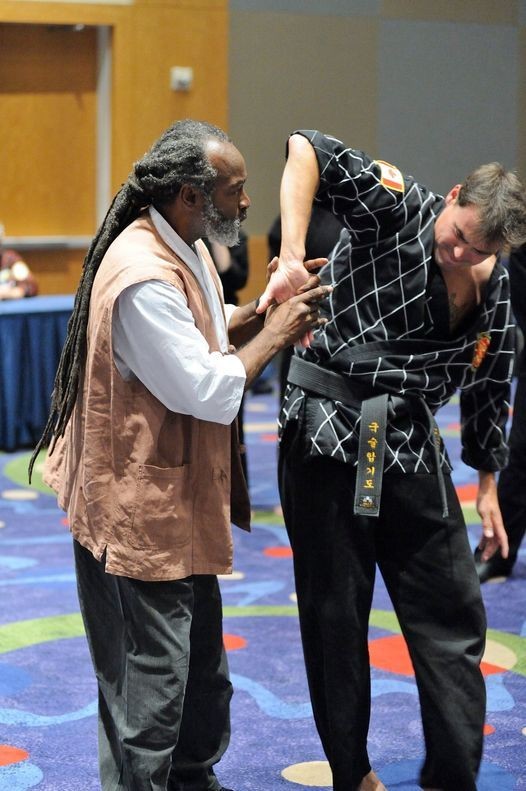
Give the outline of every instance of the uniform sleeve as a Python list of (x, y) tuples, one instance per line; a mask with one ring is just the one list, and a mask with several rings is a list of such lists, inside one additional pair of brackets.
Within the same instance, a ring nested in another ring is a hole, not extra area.
[(509, 414), (510, 386), (513, 368), (515, 341), (515, 328), (512, 322), (508, 280), (506, 272), (502, 278), (503, 286), (501, 295), (496, 305), (494, 319), (490, 334), (490, 345), (475, 378), (474, 385), (460, 392), (462, 461), (477, 470), (497, 471), (506, 467), (508, 456), (508, 448), (506, 440), (506, 426)]
[(522, 332), (526, 334), (526, 301), (525, 297), (526, 291), (526, 245), (515, 250), (511, 251), (509, 258), (509, 267), (511, 302), (514, 316)]
[(406, 226), (411, 216), (411, 200), (406, 200), (413, 190), (427, 191), (408, 176), (404, 176), (397, 167), (381, 160), (373, 160), (365, 152), (347, 147), (338, 139), (313, 130), (298, 130), (294, 134), (300, 134), (307, 138), (313, 147), (317, 158), (320, 175), (320, 185), (315, 201), (333, 213), (349, 230), (354, 238), (362, 244), (370, 244), (392, 235)]

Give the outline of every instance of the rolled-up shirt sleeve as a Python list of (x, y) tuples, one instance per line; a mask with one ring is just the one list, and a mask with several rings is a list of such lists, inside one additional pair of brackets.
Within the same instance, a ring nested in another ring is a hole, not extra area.
[(227, 327), (228, 327), (233, 314), (236, 310), (237, 306), (233, 304), (225, 304), (224, 308), (225, 312), (226, 321)]
[(136, 377), (171, 411), (191, 415), (196, 418), (228, 425), (234, 420), (239, 410), (246, 380), (245, 367), (236, 355), (210, 351), (208, 343), (197, 327), (183, 293), (169, 283), (153, 280), (130, 286), (120, 294), (114, 308), (112, 326), (113, 353), (116, 366), (125, 380)]

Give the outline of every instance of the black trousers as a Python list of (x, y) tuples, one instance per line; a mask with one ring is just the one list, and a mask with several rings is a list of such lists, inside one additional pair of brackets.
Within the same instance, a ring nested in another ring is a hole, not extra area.
[(517, 559), (517, 556), (526, 531), (526, 352), (522, 352), (514, 403), (513, 419), (509, 437), (510, 455), (508, 465), (499, 475), (498, 486), (498, 497), (503, 519), (509, 542), (509, 556), (507, 562), (510, 572)]
[(294, 440), (294, 428), (288, 427), (280, 449), (279, 477), (283, 512), (292, 547), (301, 632), (309, 687), (316, 725), (332, 771), (334, 791), (353, 791), (370, 769), (367, 742), (370, 714), (370, 672), (367, 639), (376, 563), (380, 569), (409, 648), (419, 693), (426, 749), (426, 756), (420, 778), (421, 786), (452, 791), (476, 791), (475, 780), (481, 760), (486, 688), (479, 667), (484, 648), (486, 622), (479, 584), (459, 502), (449, 475), (446, 480), (450, 517), (444, 520), (436, 478), (432, 475), (384, 475), (380, 518), (352, 516), (355, 469), (325, 456), (306, 458), (301, 443)]
[(106, 573), (103, 562), (95, 560), (92, 554), (75, 541), (74, 549), (80, 605), (99, 688), (99, 756), (102, 791), (216, 791), (220, 786), (213, 769), (227, 748), (230, 735), (229, 707), (232, 691), (222, 637), (222, 604), (217, 578), (213, 576), (195, 576), (168, 582), (143, 582)]

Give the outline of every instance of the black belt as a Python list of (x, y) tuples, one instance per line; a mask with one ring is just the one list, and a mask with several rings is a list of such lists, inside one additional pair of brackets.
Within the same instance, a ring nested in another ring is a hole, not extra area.
[[(354, 503), (354, 513), (358, 515), (379, 516), (389, 405), (394, 408), (407, 403), (407, 399), (386, 393), (362, 399), (358, 399), (349, 378), (298, 357), (292, 357), (288, 374), (288, 382), (311, 392), (356, 408), (361, 413), (356, 484)], [(443, 509), (443, 517), (448, 517), (448, 507), (443, 473), (440, 462), (440, 436), (438, 427), (431, 411), (422, 397), (414, 396), (423, 405), (428, 421), (429, 429), (433, 442), (436, 470)]]

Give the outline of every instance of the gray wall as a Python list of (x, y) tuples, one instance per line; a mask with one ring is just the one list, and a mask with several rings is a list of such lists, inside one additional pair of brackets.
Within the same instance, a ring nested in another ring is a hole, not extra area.
[(230, 133), (246, 158), (249, 175), (247, 187), (253, 203), (246, 229), (252, 235), (264, 235), (278, 210), (278, 191), (287, 135), (296, 127), (318, 128), (342, 138), (346, 143), (399, 166), (439, 192), (445, 192), (480, 162), (498, 160), (521, 171), (524, 163), (525, 90), (526, 0), (338, 0), (230, 0)]

